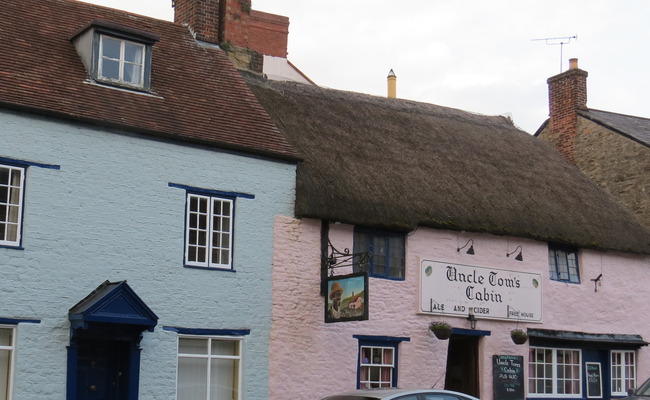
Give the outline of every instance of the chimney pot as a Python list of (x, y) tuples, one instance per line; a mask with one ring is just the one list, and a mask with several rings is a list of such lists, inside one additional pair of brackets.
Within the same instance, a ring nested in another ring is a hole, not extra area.
[(388, 93), (387, 97), (390, 98), (396, 98), (396, 76), (393, 70), (391, 69), (387, 77)]
[(573, 70), (574, 69), (578, 69), (578, 59), (576, 58), (571, 58), (569, 61), (569, 69)]

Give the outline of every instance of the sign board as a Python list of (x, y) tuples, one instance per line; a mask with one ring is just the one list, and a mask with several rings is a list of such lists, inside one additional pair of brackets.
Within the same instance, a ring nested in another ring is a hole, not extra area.
[(534, 322), (542, 322), (542, 276), (538, 274), (490, 268), (423, 260), (421, 264), (420, 279), (420, 313), (466, 317), (471, 311), (477, 318), (492, 319), (503, 319)]
[(524, 385), (523, 356), (505, 355), (493, 355), (493, 383), (494, 399), (503, 400), (525, 400)]
[(330, 277), (327, 280), (327, 295), (325, 299), (325, 323), (364, 320), (368, 320), (368, 275), (364, 272)]
[(586, 362), (587, 392), (587, 398), (602, 398), (602, 385), (601, 364), (596, 362)]

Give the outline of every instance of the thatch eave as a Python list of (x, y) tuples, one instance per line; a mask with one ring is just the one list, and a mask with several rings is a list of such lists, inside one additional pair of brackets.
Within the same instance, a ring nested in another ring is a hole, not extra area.
[(550, 145), (518, 129), (507, 118), (480, 115), (450, 108), (404, 100), (384, 98), (284, 82), (271, 82), (248, 78), (249, 86), (303, 160), (298, 166), (296, 194), (296, 216), (406, 231), (422, 227), (513, 236), (572, 245), (577, 247), (650, 254), (650, 234), (632, 214), (570, 164)]

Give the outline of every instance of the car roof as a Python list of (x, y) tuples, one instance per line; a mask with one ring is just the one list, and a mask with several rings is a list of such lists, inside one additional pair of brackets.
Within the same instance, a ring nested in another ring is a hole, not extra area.
[(462, 396), (469, 400), (479, 400), (479, 399), (463, 393), (439, 389), (410, 389), (388, 388), (383, 389), (363, 389), (332, 395), (324, 398), (323, 400), (357, 400), (364, 399), (368, 400), (379, 399), (384, 399), (388, 400), (398, 396), (409, 394), (430, 393), (457, 395)]

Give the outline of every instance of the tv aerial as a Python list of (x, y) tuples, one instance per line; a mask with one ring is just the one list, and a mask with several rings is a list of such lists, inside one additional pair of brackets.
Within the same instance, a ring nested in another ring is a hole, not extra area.
[(545, 41), (547, 45), (560, 45), (560, 74), (562, 71), (563, 49), (563, 45), (568, 44), (574, 39), (577, 40), (579, 36), (575, 35), (574, 36), (556, 37), (543, 38), (535, 39), (531, 39), (531, 41)]

